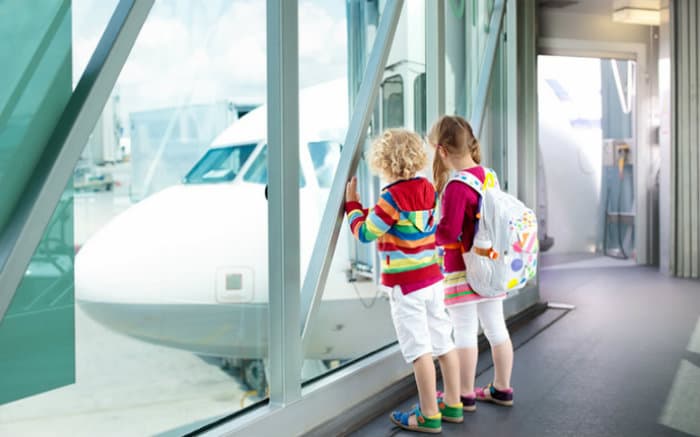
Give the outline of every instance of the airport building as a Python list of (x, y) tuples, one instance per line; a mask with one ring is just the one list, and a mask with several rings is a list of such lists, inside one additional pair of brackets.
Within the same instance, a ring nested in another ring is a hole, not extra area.
[[(404, 360), (392, 319), (393, 295), (380, 283), (392, 264), (378, 253), (379, 244), (357, 242), (345, 215), (346, 183), (356, 175), (363, 206), (384, 202), (386, 181), (371, 169), (371, 144), (387, 129), (407, 129), (421, 136), (430, 161), (443, 159), (428, 137), (433, 124), (446, 113), (467, 119), (480, 146), (481, 164), (496, 173), (499, 187), (534, 211), (537, 236), (523, 235), (515, 251), (531, 253), (529, 272), (505, 296), (502, 307), (514, 349), (512, 407), (482, 401), (457, 424), (442, 422), (442, 435), (553, 436), (700, 436), (700, 4), (693, 0), (11, 0), (0, 3), (0, 418), (0, 436), (362, 436), (405, 435), (388, 417), (393, 410), (410, 411), (419, 400), (412, 366)], [(480, 334), (476, 387), (485, 387), (495, 379), (488, 337)], [(430, 163), (417, 175), (435, 181)]]

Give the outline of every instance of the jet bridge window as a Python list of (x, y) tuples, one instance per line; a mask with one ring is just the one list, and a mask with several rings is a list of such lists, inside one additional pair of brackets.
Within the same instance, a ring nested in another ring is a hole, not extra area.
[(404, 127), (404, 86), (402, 77), (399, 74), (386, 79), (382, 85), (382, 113), (383, 129)]
[(219, 183), (232, 181), (240, 171), (244, 164), (249, 158), (257, 144), (246, 144), (212, 149), (207, 152), (185, 177), (185, 184)]
[[(244, 180), (247, 182), (262, 184), (268, 184), (268, 162), (267, 158), (268, 154), (268, 146), (265, 144), (262, 149), (248, 169), (244, 176)], [(300, 187), (305, 187), (305, 180), (301, 166), (299, 170), (300, 176)]]
[(341, 147), (341, 143), (330, 141), (308, 142), (308, 147), (318, 182), (320, 188), (330, 188), (340, 159)]
[(427, 134), (427, 118), (426, 105), (427, 101), (426, 90), (426, 74), (422, 73), (415, 78), (414, 83), (414, 118), (416, 131), (422, 135)]

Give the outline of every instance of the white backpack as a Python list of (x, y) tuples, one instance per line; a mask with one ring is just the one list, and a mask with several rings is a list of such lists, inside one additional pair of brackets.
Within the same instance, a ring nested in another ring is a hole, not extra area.
[(473, 188), (480, 196), (480, 210), (477, 216), (477, 230), (474, 237), (474, 243), (471, 250), (463, 254), (469, 284), (479, 295), (489, 297), (501, 295), (521, 288), (536, 275), (538, 250), (537, 221), (534, 212), (515, 197), (499, 189), (496, 173), (492, 170), (484, 168), (486, 175), (483, 184), (474, 174), (464, 171), (455, 174), (449, 181), (459, 181)]

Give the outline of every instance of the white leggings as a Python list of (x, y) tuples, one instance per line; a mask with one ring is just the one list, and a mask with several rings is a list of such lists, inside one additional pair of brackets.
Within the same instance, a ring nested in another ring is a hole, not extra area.
[(506, 342), (509, 338), (509, 334), (505, 323), (503, 309), (503, 299), (497, 299), (461, 305), (454, 307), (448, 307), (448, 311), (454, 327), (454, 332), (455, 344), (457, 348), (470, 348), (477, 347), (478, 343), (477, 338), (478, 334), (479, 320), (486, 336), (492, 348)]

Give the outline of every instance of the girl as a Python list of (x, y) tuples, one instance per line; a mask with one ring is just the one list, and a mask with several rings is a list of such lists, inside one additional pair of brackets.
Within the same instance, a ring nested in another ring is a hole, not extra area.
[[(440, 433), (442, 420), (459, 423), (463, 421), (463, 406), (460, 402), (459, 385), (459, 363), (452, 339), (452, 325), (445, 311), (442, 277), (436, 252), (434, 215), (437, 202), (437, 194), (432, 184), (426, 179), (415, 175), (427, 164), (427, 155), (422, 141), (416, 134), (403, 130), (388, 130), (372, 145), (371, 166), (390, 184), (382, 190), (378, 203), (370, 210), (363, 209), (357, 191), (357, 179), (353, 178), (347, 185), (345, 207), (349, 224), (355, 238), (364, 243), (377, 239), (382, 267), (381, 284), (390, 297), (391, 315), (404, 359), (413, 366), (418, 389), (420, 406), (409, 412), (393, 412), (389, 418), (397, 426), (409, 430), (430, 433)], [(436, 377), (433, 356), (438, 356), (446, 389), (444, 398), (435, 399)]]
[[(428, 140), (436, 151), (433, 167), (433, 175), (437, 190), (442, 194), (441, 212), (442, 216), (436, 234), (436, 243), (444, 248), (445, 300), (455, 331), (455, 342), (460, 359), (461, 398), (465, 411), (475, 411), (476, 405), (475, 400), (487, 401), (506, 406), (513, 405), (513, 391), (510, 386), (513, 357), (513, 351), (503, 312), (503, 295), (495, 298), (484, 298), (475, 293), (466, 281), (466, 272), (462, 254), (470, 250), (473, 242), (479, 205), (479, 196), (477, 192), (462, 182), (454, 181), (448, 183), (451, 172), (463, 171), (471, 173), (483, 182), (485, 178), (485, 169), (480, 166), (480, 146), (468, 122), (459, 116), (442, 116), (431, 129)], [(478, 321), (480, 321), (491, 348), (495, 372), (493, 382), (482, 388), (474, 388), (478, 351), (477, 343)]]

